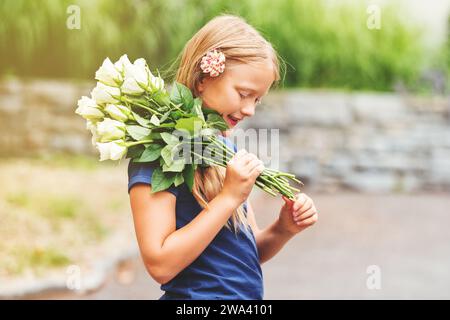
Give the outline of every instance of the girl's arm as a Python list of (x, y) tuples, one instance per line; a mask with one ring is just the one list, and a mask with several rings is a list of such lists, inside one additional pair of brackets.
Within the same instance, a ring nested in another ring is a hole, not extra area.
[(307, 228), (315, 224), (318, 220), (318, 213), (313, 201), (310, 197), (303, 193), (296, 195), (295, 201), (283, 197), (285, 203), (280, 210), (279, 218), (266, 228), (261, 231), (257, 226), (254, 212), (249, 200), (247, 204), (248, 219), (254, 233), (261, 264), (275, 256), (288, 241), (295, 235)]
[(255, 236), (256, 243), (258, 250), (259, 259), (261, 264), (267, 261), (277, 254), (283, 247), (295, 234), (282, 229), (280, 226), (278, 219), (266, 228), (262, 230), (258, 228), (256, 221), (254, 212), (249, 200), (247, 200), (247, 212), (249, 223)]
[(137, 238), (142, 258), (148, 272), (158, 283), (163, 284), (169, 281), (190, 264), (200, 255), (214, 238), (230, 217), (230, 213), (236, 209), (239, 204), (225, 193), (221, 193), (209, 202), (209, 210), (204, 209), (188, 224), (176, 231), (176, 220), (175, 211), (176, 197), (169, 192), (164, 191), (151, 194), (151, 185), (139, 184), (132, 187), (130, 191), (130, 199)]

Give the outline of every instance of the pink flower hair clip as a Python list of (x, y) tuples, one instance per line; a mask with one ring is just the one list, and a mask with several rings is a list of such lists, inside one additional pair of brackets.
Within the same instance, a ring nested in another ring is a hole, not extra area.
[(208, 51), (204, 56), (203, 56), (201, 61), (200, 68), (202, 69), (203, 73), (209, 73), (211, 77), (216, 77), (224, 71), (225, 65), (225, 57), (224, 53), (216, 49)]

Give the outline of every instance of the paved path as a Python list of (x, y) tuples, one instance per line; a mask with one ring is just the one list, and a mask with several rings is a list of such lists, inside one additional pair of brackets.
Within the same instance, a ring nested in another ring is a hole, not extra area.
[[(300, 234), (287, 244), (279, 254), (263, 265), (265, 288), (265, 299), (382, 299), (450, 298), (450, 199), (449, 194), (401, 195), (365, 195), (350, 193), (327, 195), (307, 193), (314, 199), (319, 212), (320, 219), (316, 225)], [(100, 290), (84, 296), (53, 294), (42, 295), (38, 298), (137, 299), (157, 299), (162, 293), (159, 289), (159, 285), (148, 276), (139, 259), (123, 264)], [(267, 225), (275, 218), (282, 201), (256, 192), (252, 196), (254, 206), (260, 227)], [(367, 268), (372, 265), (378, 266), (381, 273), (381, 289), (368, 289), (366, 283), (369, 276)]]

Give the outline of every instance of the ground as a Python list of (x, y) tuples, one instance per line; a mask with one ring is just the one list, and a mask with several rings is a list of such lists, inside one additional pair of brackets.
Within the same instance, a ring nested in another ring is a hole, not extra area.
[[(446, 230), (450, 222), (449, 208), (450, 198), (447, 194), (417, 194), (401, 195), (385, 194), (371, 195), (345, 192), (332, 194), (316, 194), (305, 190), (315, 201), (320, 217), (316, 225), (298, 235), (286, 245), (278, 255), (263, 265), (265, 292), (264, 299), (431, 299), (450, 298), (450, 255), (450, 233)], [(149, 277), (139, 258), (122, 264), (111, 276), (101, 289), (86, 295), (50, 293), (30, 298), (109, 299), (158, 299), (162, 294), (157, 283)], [(258, 222), (262, 228), (275, 218), (282, 200), (273, 198), (256, 190), (251, 194)], [(368, 289), (367, 282), (371, 276), (368, 272), (374, 264), (380, 272), (380, 289)]]

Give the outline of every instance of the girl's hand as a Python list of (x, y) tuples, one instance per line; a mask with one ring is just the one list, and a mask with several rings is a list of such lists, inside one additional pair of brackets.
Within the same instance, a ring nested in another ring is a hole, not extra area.
[(280, 211), (279, 221), (279, 225), (281, 228), (281, 230), (287, 232), (291, 234), (295, 234), (311, 226), (318, 221), (318, 213), (316, 208), (311, 198), (309, 198), (305, 193), (300, 193), (295, 196), (296, 200), (294, 201), (287, 198), (283, 196), (284, 204)]
[(248, 197), (255, 183), (257, 177), (261, 174), (264, 169), (263, 162), (257, 158), (255, 154), (249, 153), (245, 149), (241, 149), (232, 158), (227, 165), (225, 178), (222, 192), (230, 196), (241, 205)]

